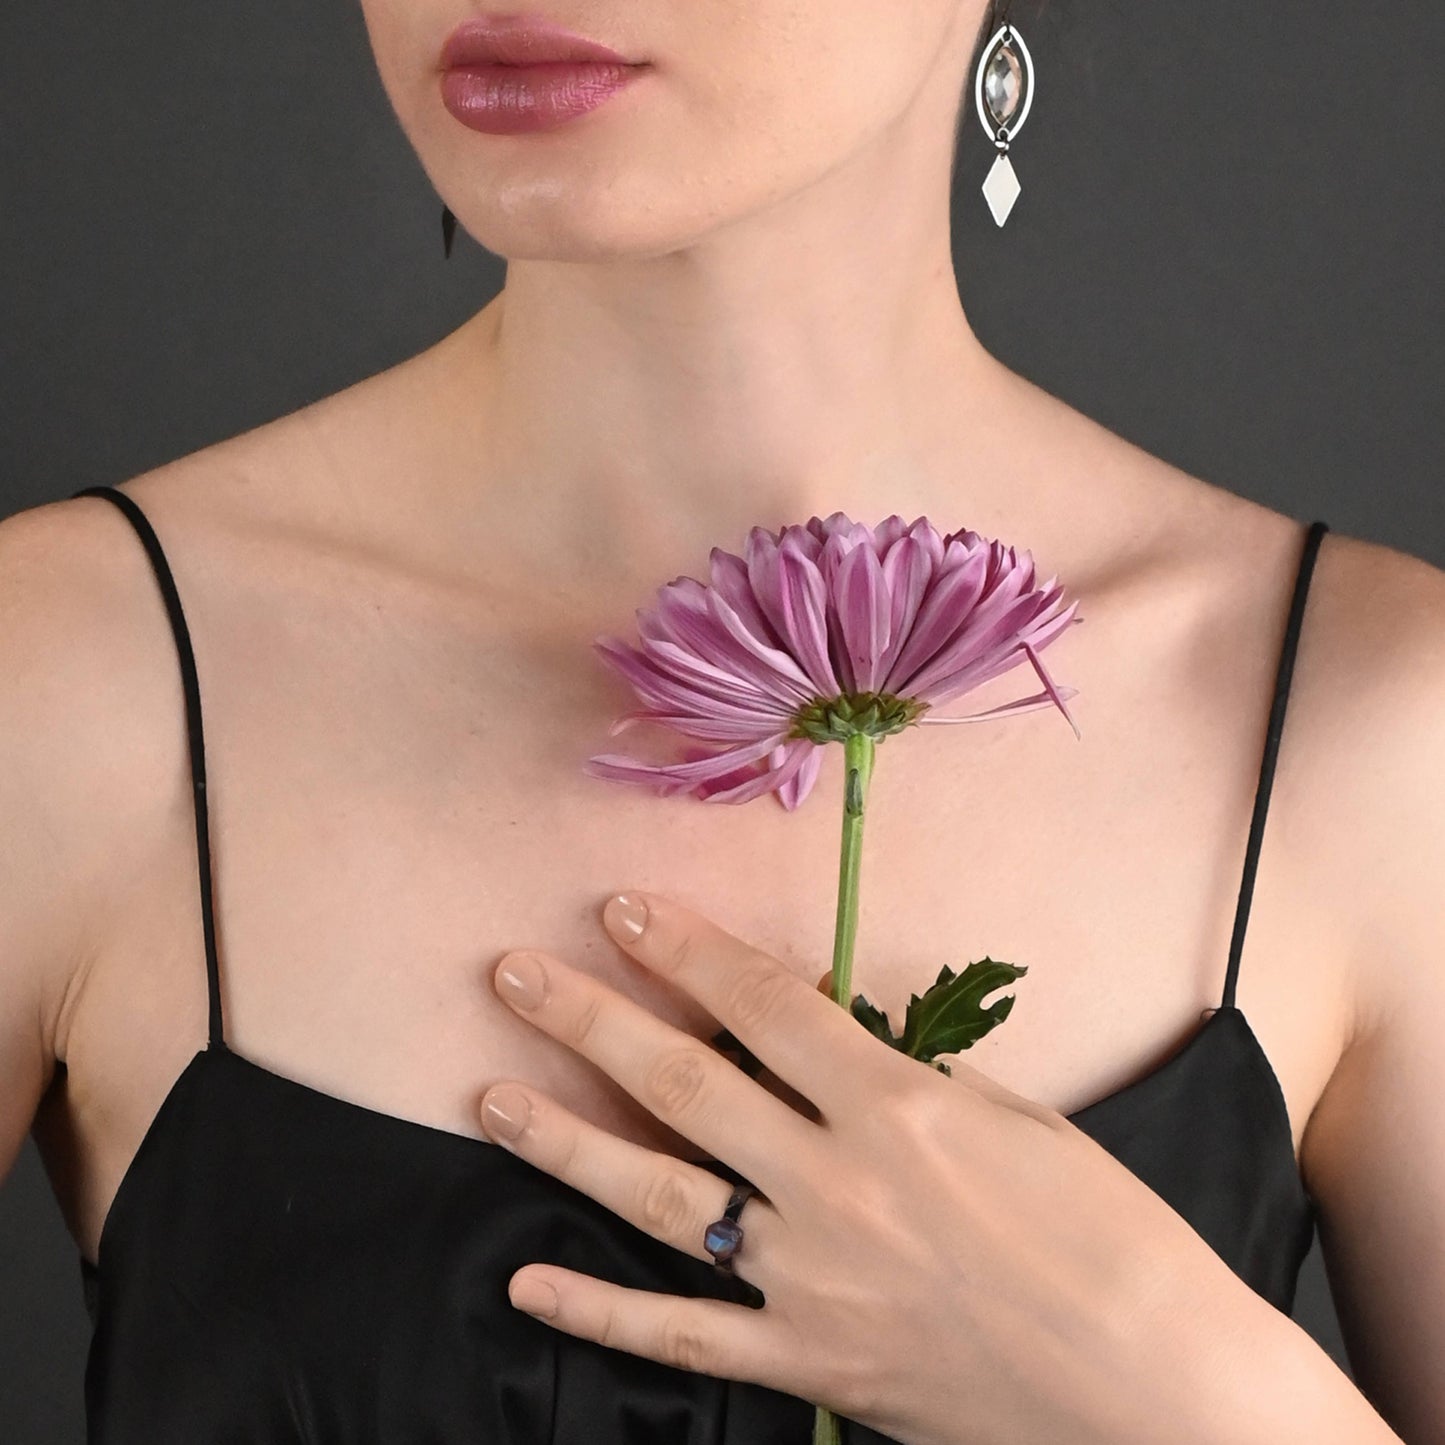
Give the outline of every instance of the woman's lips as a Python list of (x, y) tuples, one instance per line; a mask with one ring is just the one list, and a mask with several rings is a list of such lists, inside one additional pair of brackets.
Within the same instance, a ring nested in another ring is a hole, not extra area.
[(475, 131), (493, 134), (512, 134), (546, 129), (596, 108), (646, 70), (610, 48), (540, 20), (522, 17), (501, 22), (474, 19), (461, 23), (448, 37), (441, 54), (443, 104), (457, 120)]
[(474, 65), (446, 70), (441, 81), (442, 99), (448, 111), (463, 124), (476, 131), (494, 134), (510, 134), (546, 129), (596, 108), (643, 73), (645, 67), (611, 63), (561, 61), (519, 66), (498, 64)]
[(469, 19), (455, 27), (444, 44), (439, 65), (444, 69), (499, 62), (519, 66), (560, 60), (591, 61), (625, 65), (636, 61), (600, 43), (575, 34), (540, 18), (514, 17), (506, 20)]

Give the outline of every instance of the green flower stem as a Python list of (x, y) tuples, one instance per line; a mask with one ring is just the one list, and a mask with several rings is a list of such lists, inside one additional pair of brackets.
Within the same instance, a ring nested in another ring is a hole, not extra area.
[(838, 893), (832, 968), (831, 997), (845, 1008), (850, 1007), (852, 996), (851, 977), (858, 918), (859, 883), (865, 804), (876, 751), (875, 739), (867, 733), (853, 733), (845, 740), (845, 790)]
[[(876, 752), (876, 740), (868, 733), (854, 732), (845, 739), (845, 784), (838, 895), (832, 967), (831, 998), (845, 1008), (850, 1008), (852, 997), (852, 968), (858, 921), (859, 882), (866, 798)], [(838, 1417), (825, 1407), (817, 1406), (815, 1412), (813, 1445), (842, 1445)]]

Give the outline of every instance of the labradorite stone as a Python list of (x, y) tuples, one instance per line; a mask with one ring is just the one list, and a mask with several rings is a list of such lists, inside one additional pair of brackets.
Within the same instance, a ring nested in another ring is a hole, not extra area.
[(741, 1224), (722, 1217), (708, 1226), (705, 1235), (705, 1247), (719, 1260), (729, 1258), (735, 1252), (743, 1237)]

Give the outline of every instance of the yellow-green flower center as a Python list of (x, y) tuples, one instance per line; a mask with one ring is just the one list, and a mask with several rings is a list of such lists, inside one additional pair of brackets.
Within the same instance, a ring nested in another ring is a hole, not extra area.
[(865, 692), (842, 694), (829, 699), (819, 699), (798, 710), (789, 737), (808, 738), (819, 744), (835, 741), (844, 742), (851, 735), (862, 733), (878, 739), (897, 732), (916, 722), (927, 709), (928, 704), (884, 693)]

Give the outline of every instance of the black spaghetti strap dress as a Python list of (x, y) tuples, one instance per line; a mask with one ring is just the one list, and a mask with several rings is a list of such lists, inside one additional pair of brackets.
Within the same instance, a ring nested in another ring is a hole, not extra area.
[[(512, 1307), (505, 1292), (510, 1274), (530, 1261), (551, 1262), (647, 1290), (735, 1300), (712, 1266), (659, 1242), (575, 1189), (495, 1144), (360, 1106), (265, 1069), (226, 1045), (213, 909), (200, 693), (192, 647), (173, 577), (154, 530), (132, 497), (112, 487), (90, 487), (73, 495), (108, 497), (132, 523), (151, 560), (175, 636), (187, 714), (209, 1002), (209, 1036), (172, 1085), (124, 1176), (104, 1224), (96, 1261), (79, 1260), (93, 1328), (84, 1382), (89, 1445), (805, 1445), (811, 1438), (812, 1404), (760, 1386), (684, 1371), (568, 1335)], [(1233, 995), (1310, 573), (1326, 524), (1308, 527), (1276, 677), (1221, 1003), (1170, 1058), (1148, 1075), (1069, 1117), (1177, 1210), (1257, 1293), (1287, 1312), (1315, 1229), (1315, 1207), (1298, 1174), (1282, 1087)], [(844, 1420), (850, 1445), (886, 1445), (879, 1433)]]

